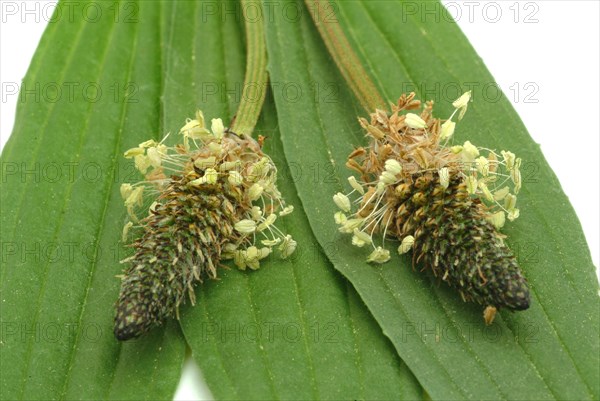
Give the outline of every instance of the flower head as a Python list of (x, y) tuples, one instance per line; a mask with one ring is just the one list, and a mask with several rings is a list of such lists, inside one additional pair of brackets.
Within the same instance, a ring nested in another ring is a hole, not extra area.
[[(347, 165), (360, 173), (360, 177), (349, 177), (348, 181), (353, 190), (347, 195), (339, 192), (332, 198), (340, 210), (334, 216), (339, 232), (351, 235), (352, 244), (361, 248), (370, 246), (374, 249), (366, 258), (367, 262), (384, 263), (390, 259), (390, 252), (385, 248), (386, 240), (393, 239), (401, 241), (397, 248), (399, 254), (414, 252), (413, 261), (421, 261), (437, 275), (459, 290), (463, 298), (496, 307), (504, 306), (514, 309), (525, 309), (529, 302), (528, 289), (512, 255), (498, 231), (505, 223), (506, 218), (511, 221), (517, 218), (520, 212), (516, 207), (517, 195), (522, 183), (520, 171), (521, 160), (508, 151), (497, 152), (477, 146), (468, 140), (461, 145), (446, 144), (455, 136), (456, 123), (452, 120), (458, 112), (458, 121), (465, 115), (472, 93), (466, 92), (453, 103), (455, 110), (445, 122), (433, 117), (433, 103), (428, 101), (420, 112), (421, 102), (414, 99), (414, 93), (403, 95), (388, 113), (382, 110), (372, 113), (370, 121), (364, 118), (358, 119), (370, 140), (369, 146), (357, 148), (349, 157)], [(501, 287), (510, 283), (510, 288)]]
[[(296, 249), (296, 241), (276, 227), (276, 220), (291, 213), (294, 207), (286, 205), (276, 185), (277, 168), (255, 140), (247, 136), (239, 136), (226, 130), (221, 119), (211, 119), (211, 130), (206, 129), (203, 114), (199, 110), (194, 119), (188, 119), (180, 131), (182, 141), (174, 146), (152, 140), (146, 141), (125, 152), (125, 157), (134, 159), (136, 167), (146, 177), (138, 184), (122, 184), (120, 191), (131, 219), (124, 227), (123, 238), (127, 238), (134, 227), (139, 235), (131, 245), (136, 252), (124, 261), (128, 266), (123, 276), (115, 323), (115, 336), (120, 339), (136, 337), (169, 316), (177, 315), (178, 308), (187, 293), (194, 304), (194, 286), (207, 278), (216, 278), (221, 259), (232, 259), (240, 269), (257, 269), (276, 245), (283, 257), (289, 256)], [(152, 203), (149, 209), (144, 200), (150, 198)]]

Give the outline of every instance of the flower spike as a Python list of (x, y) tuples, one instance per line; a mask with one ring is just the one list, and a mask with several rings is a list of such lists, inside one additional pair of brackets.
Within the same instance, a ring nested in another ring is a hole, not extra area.
[(458, 112), (458, 121), (463, 118), (472, 94), (468, 91), (454, 102), (455, 112), (444, 122), (433, 117), (433, 102), (427, 102), (420, 113), (421, 103), (414, 99), (414, 93), (402, 96), (389, 113), (379, 109), (371, 114), (371, 119), (358, 119), (370, 139), (370, 147), (356, 149), (349, 157), (347, 164), (361, 176), (347, 178), (353, 190), (348, 196), (338, 192), (333, 199), (341, 211), (334, 216), (340, 232), (352, 235), (352, 244), (359, 247), (372, 246), (373, 250), (367, 257), (368, 262), (385, 264), (391, 257), (383, 243), (380, 247), (372, 237), (378, 233), (401, 241), (397, 249), (399, 255), (413, 251), (413, 261), (423, 263), (433, 274), (457, 289), (465, 301), (474, 301), (486, 306), (486, 323), (492, 322), (496, 309), (503, 307), (515, 310), (528, 309), (530, 300), (529, 289), (513, 254), (504, 242), (504, 236), (498, 231), (506, 222), (516, 220), (521, 212), (516, 208), (517, 196), (522, 184), (520, 170), (521, 160), (511, 152), (503, 150), (499, 154), (466, 141), (461, 145), (446, 145), (454, 137), (456, 124), (452, 119)]
[[(130, 244), (135, 253), (123, 261), (127, 266), (122, 277), (120, 294), (117, 302), (114, 332), (117, 339), (122, 340), (138, 337), (171, 316), (178, 316), (178, 308), (188, 295), (193, 305), (195, 301), (194, 287), (207, 278), (215, 279), (222, 259), (232, 259), (240, 269), (258, 269), (261, 261), (272, 253), (273, 247), (277, 247), (282, 257), (289, 257), (296, 248), (296, 241), (275, 226), (277, 216), (285, 216), (293, 211), (293, 207), (287, 206), (276, 186), (277, 170), (273, 162), (262, 150), (260, 144), (248, 136), (239, 136), (225, 129), (221, 119), (211, 119), (211, 130), (206, 128), (202, 112), (198, 111), (195, 119), (189, 119), (180, 131), (182, 142), (172, 147), (150, 140), (125, 152), (125, 158), (134, 158), (136, 166), (146, 179), (138, 184), (122, 184), (120, 191), (131, 219), (124, 227), (122, 234), (124, 241), (136, 230), (139, 237)], [(152, 205), (144, 207), (144, 201), (149, 199)]]

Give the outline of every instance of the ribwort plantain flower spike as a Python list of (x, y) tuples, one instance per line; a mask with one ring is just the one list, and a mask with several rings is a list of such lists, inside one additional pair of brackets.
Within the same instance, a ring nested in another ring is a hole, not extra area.
[(248, 136), (235, 134), (225, 129), (221, 119), (211, 119), (211, 131), (206, 128), (202, 112), (198, 111), (194, 120), (187, 120), (180, 132), (182, 142), (172, 147), (149, 140), (125, 152), (125, 158), (133, 159), (138, 170), (145, 175), (145, 180), (135, 184), (123, 184), (120, 191), (130, 219), (122, 230), (124, 240), (135, 230), (139, 236), (130, 244), (134, 251), (133, 255), (121, 262), (127, 265), (121, 278), (121, 290), (116, 306), (114, 333), (118, 341), (138, 337), (171, 316), (178, 316), (178, 309), (187, 296), (195, 303), (194, 287), (208, 278), (215, 279), (222, 260), (231, 259), (241, 269), (258, 269), (261, 261), (273, 252), (273, 247), (277, 246), (280, 255), (287, 258), (296, 248), (296, 241), (276, 227), (277, 212), (281, 217), (293, 212), (293, 207), (287, 206), (276, 186), (277, 168), (255, 140)]
[[(452, 120), (457, 113), (459, 122), (464, 116), (472, 94), (468, 91), (453, 103), (455, 109), (450, 118), (444, 121), (433, 117), (433, 102), (427, 102), (424, 108), (414, 94), (402, 95), (390, 113), (376, 109), (369, 120), (360, 117), (359, 121), (371, 141), (368, 147), (355, 149), (348, 158), (347, 166), (360, 175), (348, 179), (353, 191), (346, 196), (340, 192), (334, 196), (335, 203), (343, 212), (336, 213), (335, 220), (340, 232), (352, 235), (352, 243), (359, 247), (373, 247), (367, 258), (368, 263), (385, 263), (390, 259), (386, 244), (390, 237), (401, 242), (396, 251), (401, 254), (413, 251), (413, 263), (420, 262), (433, 273), (458, 291), (464, 301), (473, 301), (485, 306), (485, 322), (491, 323), (498, 308), (521, 310), (529, 308), (530, 298), (528, 285), (520, 270), (514, 255), (504, 242), (505, 236), (498, 231), (506, 222), (516, 220), (520, 213), (516, 206), (518, 192), (521, 187), (520, 160), (511, 152), (503, 150), (499, 153), (473, 144), (469, 141), (453, 146), (447, 144), (454, 136), (456, 123)], [(372, 236), (378, 233), (383, 234), (380, 245)]]

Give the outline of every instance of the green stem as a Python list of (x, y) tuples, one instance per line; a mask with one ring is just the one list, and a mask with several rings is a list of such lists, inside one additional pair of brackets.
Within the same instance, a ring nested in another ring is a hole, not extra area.
[(267, 56), (263, 21), (261, 17), (247, 16), (248, 10), (259, 10), (259, 16), (262, 15), (262, 5), (260, 0), (242, 0), (241, 4), (243, 9), (246, 31), (247, 49), (247, 59), (245, 77), (241, 100), (234, 120), (231, 127), (232, 131), (238, 134), (242, 134), (251, 135), (262, 109), (264, 103), (267, 87), (268, 78), (267, 69)]
[(329, 52), (349, 86), (365, 110), (371, 112), (378, 108), (386, 108), (387, 104), (368, 74), (362, 65), (361, 61), (353, 50), (345, 34), (337, 20), (337, 16), (331, 19), (331, 10), (336, 10), (332, 6), (329, 0), (305, 0), (314, 22)]

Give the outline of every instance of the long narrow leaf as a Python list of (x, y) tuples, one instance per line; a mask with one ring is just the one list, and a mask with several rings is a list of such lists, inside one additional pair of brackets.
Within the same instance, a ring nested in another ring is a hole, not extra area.
[[(314, 233), (337, 269), (351, 281), (398, 352), (433, 398), (581, 399), (598, 397), (598, 287), (590, 257), (577, 219), (549, 166), (506, 99), (490, 102), (481, 92), (484, 84), (494, 81), (454, 23), (425, 23), (412, 16), (406, 21), (399, 17), (403, 3), (398, 1), (336, 2), (329, 17), (338, 18), (349, 35), (362, 59), (389, 100), (393, 101), (404, 91), (422, 88), (439, 88), (448, 83), (480, 83), (474, 90), (474, 102), (458, 129), (458, 141), (469, 139), (484, 147), (515, 150), (527, 163), (524, 188), (520, 194), (522, 217), (506, 229), (511, 247), (517, 251), (520, 263), (531, 285), (533, 301), (530, 309), (521, 313), (502, 312), (492, 327), (483, 326), (480, 306), (463, 303), (458, 296), (423, 273), (412, 270), (410, 258), (395, 257), (385, 266), (366, 265), (364, 251), (350, 246), (347, 238), (337, 234), (332, 220), (335, 209), (329, 197), (339, 190), (348, 190), (345, 180), (350, 173), (344, 169), (345, 158), (352, 148), (366, 143), (355, 119), (358, 114), (349, 95), (342, 92), (330, 102), (305, 97), (294, 103), (274, 92), (285, 153), (290, 163), (321, 172), (318, 176), (306, 173), (296, 180), (296, 186)], [(293, 82), (305, 92), (314, 87), (343, 87), (342, 82), (304, 11), (302, 19), (294, 21), (279, 17), (267, 29), (271, 76), (277, 81)], [(424, 95), (436, 101), (436, 111), (441, 118), (450, 114), (452, 99), (440, 91), (431, 90)], [(286, 2), (282, 7), (303, 9), (299, 2)], [(432, 4), (415, 3), (418, 8)]]
[[(30, 94), (23, 93), (13, 133), (2, 154), (1, 208), (2, 266), (1, 270), (2, 328), (1, 356), (2, 360), (1, 399), (167, 399), (172, 397), (178, 382), (185, 351), (185, 343), (178, 326), (171, 324), (138, 341), (122, 344), (116, 341), (112, 332), (114, 305), (119, 287), (120, 259), (127, 255), (120, 241), (122, 225), (126, 218), (118, 187), (133, 171), (121, 157), (129, 142), (141, 142), (150, 133), (157, 135), (161, 130), (159, 115), (161, 50), (158, 45), (160, 8), (140, 3), (127, 2), (123, 4), (96, 3), (105, 17), (92, 22), (79, 18), (55, 18), (46, 31), (22, 85)], [(108, 7), (121, 7), (119, 11), (135, 20), (114, 22), (114, 11)], [(56, 12), (67, 12), (60, 5)]]

